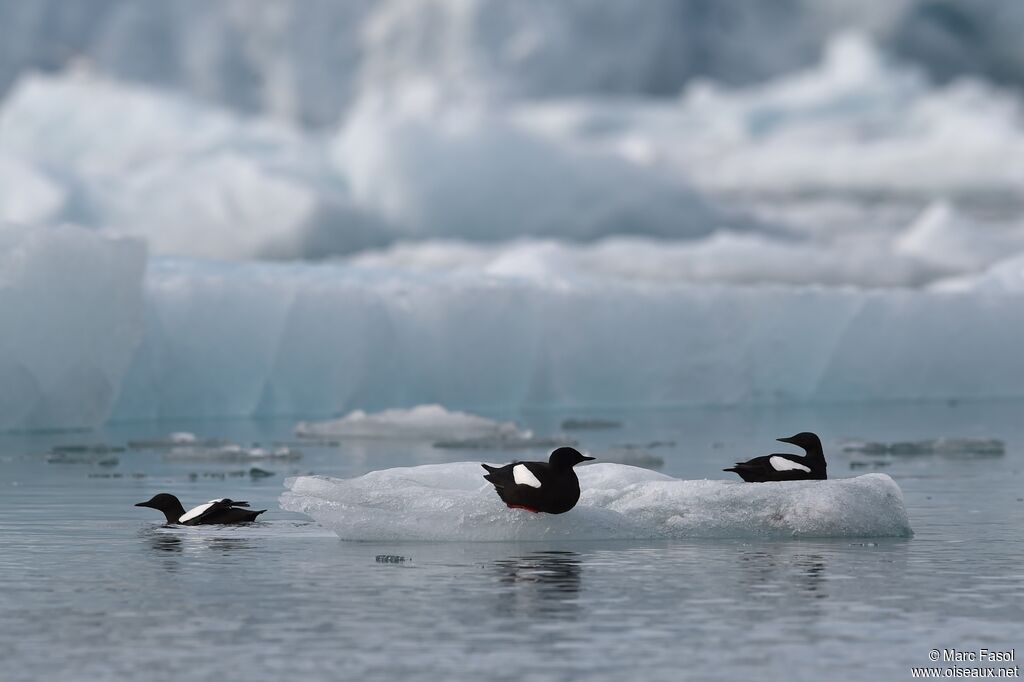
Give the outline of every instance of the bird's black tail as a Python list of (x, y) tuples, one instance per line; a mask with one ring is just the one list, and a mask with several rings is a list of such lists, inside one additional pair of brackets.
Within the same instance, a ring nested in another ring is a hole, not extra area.
[(484, 475), (485, 480), (491, 482), (496, 488), (500, 488), (504, 487), (504, 481), (501, 480), (500, 475), (500, 467), (493, 467), (486, 464), (480, 464), (488, 473)]

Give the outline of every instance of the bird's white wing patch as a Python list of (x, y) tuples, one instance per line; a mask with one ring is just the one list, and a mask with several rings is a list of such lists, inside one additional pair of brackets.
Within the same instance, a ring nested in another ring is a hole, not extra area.
[(804, 465), (781, 456), (772, 456), (769, 461), (772, 467), (777, 471), (798, 470), (810, 473), (810, 468)]
[(524, 485), (536, 488), (541, 488), (541, 483), (529, 468), (522, 464), (519, 464), (513, 467), (513, 475), (515, 483), (520, 485)]
[(185, 523), (202, 515), (215, 504), (224, 500), (222, 499), (216, 499), (197, 506), (188, 511), (179, 518), (179, 523)]

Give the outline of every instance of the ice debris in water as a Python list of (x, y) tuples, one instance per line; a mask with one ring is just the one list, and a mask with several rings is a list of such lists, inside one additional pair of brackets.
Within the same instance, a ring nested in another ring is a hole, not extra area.
[(171, 449), (184, 446), (207, 448), (215, 448), (228, 445), (226, 440), (215, 438), (200, 438), (189, 432), (174, 432), (163, 438), (139, 439), (127, 441), (127, 447), (134, 450), (160, 450)]
[(255, 445), (247, 447), (232, 443), (210, 447), (202, 446), (187, 446), (175, 447), (166, 452), (164, 457), (171, 459), (226, 461), (277, 460), (296, 460), (302, 457), (302, 452), (286, 447), (280, 447), (269, 449)]
[(623, 449), (600, 453), (596, 458), (602, 462), (622, 464), (650, 469), (661, 469), (664, 465), (664, 459), (657, 455), (633, 449)]
[(616, 420), (597, 418), (570, 418), (563, 420), (561, 426), (563, 430), (603, 430), (621, 428), (622, 422)]
[(346, 438), (429, 440), (440, 438), (470, 438), (519, 437), (530, 436), (529, 432), (521, 431), (512, 422), (502, 422), (459, 411), (450, 411), (438, 404), (428, 404), (406, 409), (390, 409), (375, 413), (356, 410), (338, 419), (315, 422), (300, 422), (295, 428), (296, 436), (307, 438)]
[(578, 468), (582, 494), (579, 504), (569, 513), (555, 516), (510, 510), (498, 499), (476, 461), (379, 470), (350, 480), (308, 476), (287, 479), (280, 501), (283, 510), (306, 513), (345, 540), (380, 541), (462, 541), (581, 540), (772, 536), (855, 537), (908, 536), (912, 533), (900, 488), (888, 475), (874, 473), (848, 479), (751, 484), (705, 480), (685, 481), (640, 468), (604, 462)]
[(447, 449), (500, 450), (551, 449), (563, 446), (574, 446), (578, 444), (575, 440), (554, 436), (533, 436), (529, 431), (524, 433), (502, 434), (469, 438), (454, 439), (437, 441), (432, 445), (436, 448)]
[(932, 438), (914, 441), (900, 441), (889, 443), (852, 439), (841, 442), (842, 451), (871, 455), (991, 455), (996, 456), (1005, 454), (1005, 442), (994, 438)]

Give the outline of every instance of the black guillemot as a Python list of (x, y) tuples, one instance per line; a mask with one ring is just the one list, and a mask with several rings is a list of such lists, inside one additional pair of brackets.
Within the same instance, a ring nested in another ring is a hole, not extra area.
[(213, 500), (197, 506), (186, 512), (176, 496), (166, 493), (155, 494), (149, 501), (137, 503), (136, 507), (147, 507), (159, 510), (164, 514), (168, 524), (192, 525), (235, 524), (252, 522), (266, 510), (248, 510), (249, 503), (244, 501), (235, 501), (226, 498)]
[(571, 510), (576, 504), (580, 496), (579, 481), (573, 468), (576, 464), (594, 459), (570, 447), (560, 447), (552, 452), (548, 462), (516, 462), (500, 467), (481, 464), (488, 473), (483, 477), (493, 484), (497, 493), (509, 508), (523, 509), (535, 513), (561, 514)]
[(801, 480), (827, 480), (827, 467), (820, 439), (815, 433), (803, 432), (790, 437), (777, 439), (778, 441), (795, 445), (805, 450), (806, 455), (784, 454), (774, 454), (757, 457), (723, 470), (737, 473), (745, 482), (759, 482)]

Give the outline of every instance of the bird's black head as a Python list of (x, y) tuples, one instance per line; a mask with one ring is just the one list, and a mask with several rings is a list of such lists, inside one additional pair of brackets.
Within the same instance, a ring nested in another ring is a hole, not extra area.
[(155, 495), (149, 500), (135, 504), (134, 506), (152, 508), (157, 510), (163, 512), (168, 523), (177, 523), (178, 519), (184, 514), (184, 509), (176, 496), (166, 493), (160, 493)]
[(795, 445), (810, 454), (821, 453), (822, 449), (821, 441), (817, 435), (811, 432), (802, 432), (787, 438), (779, 438), (778, 441)]
[(582, 462), (596, 459), (593, 457), (585, 456), (573, 447), (560, 447), (553, 451), (549, 458), (549, 462), (552, 467), (568, 469)]

